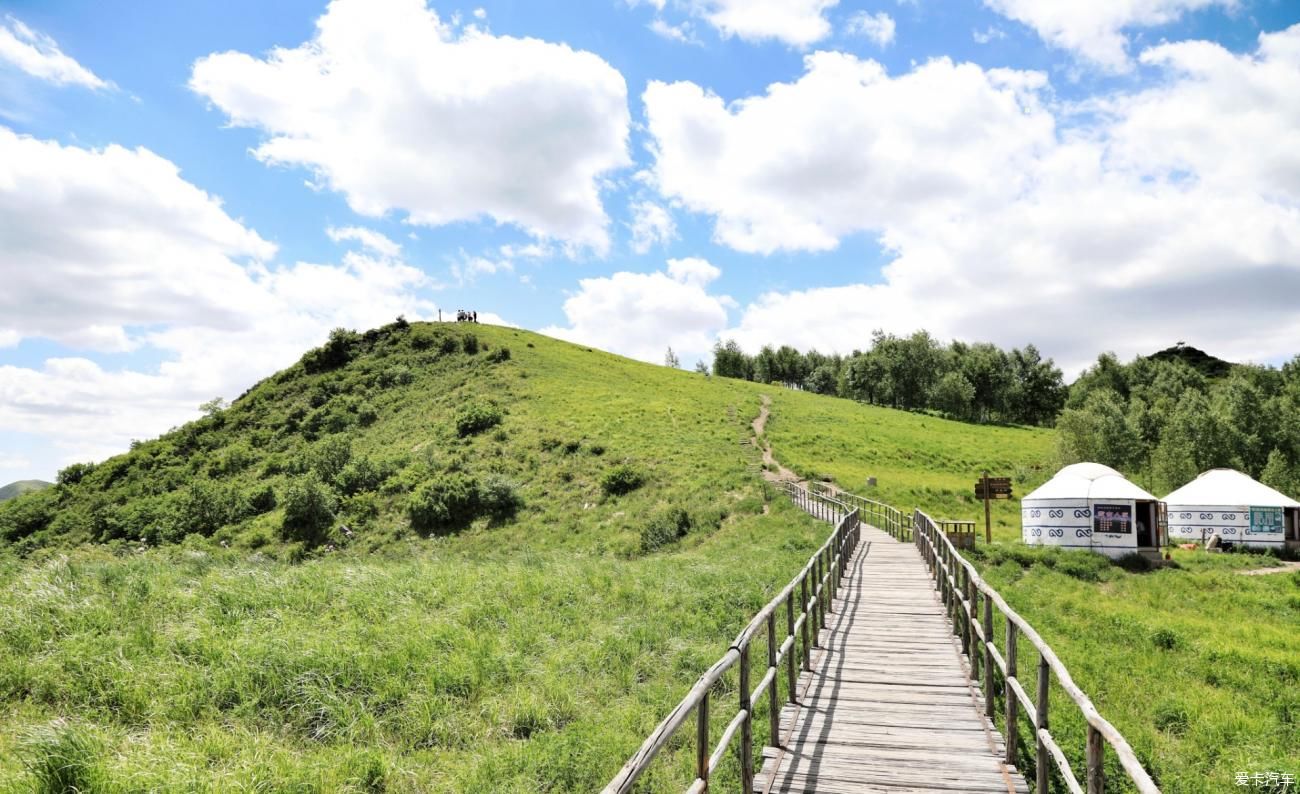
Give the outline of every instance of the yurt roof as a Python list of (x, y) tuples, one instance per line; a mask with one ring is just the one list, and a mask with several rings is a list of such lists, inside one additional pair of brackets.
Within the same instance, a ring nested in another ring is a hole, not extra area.
[(1299, 507), (1300, 503), (1293, 499), (1239, 471), (1223, 468), (1206, 471), (1190, 482), (1170, 493), (1164, 500), (1171, 504), (1197, 506), (1225, 505), (1238, 506)]
[(1103, 499), (1146, 500), (1155, 501), (1156, 497), (1131, 482), (1116, 470), (1098, 463), (1078, 463), (1064, 467), (1049, 481), (1025, 496), (1022, 500), (1089, 499), (1094, 500)]

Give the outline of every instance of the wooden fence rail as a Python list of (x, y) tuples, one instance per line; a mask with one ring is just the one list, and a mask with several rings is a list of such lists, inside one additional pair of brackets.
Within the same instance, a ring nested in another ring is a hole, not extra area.
[[(992, 720), (995, 708), (995, 668), (1002, 678), (1004, 695), (1006, 764), (1014, 764), (1018, 743), (1017, 724), (1022, 715), (1032, 727), (1036, 753), (1036, 792), (1048, 792), (1050, 769), (1054, 762), (1066, 787), (1075, 794), (1085, 792), (1049, 727), (1049, 689), (1052, 675), (1087, 721), (1085, 781), (1087, 794), (1103, 794), (1105, 786), (1103, 740), (1112, 747), (1126, 773), (1140, 794), (1159, 794), (1159, 789), (1118, 730), (1098, 713), (1090, 699), (1076, 686), (1067, 670), (1043, 639), (1002, 598), (959, 553), (940, 526), (919, 508), (913, 515), (915, 543), (929, 567), (956, 634), (960, 634), (963, 653), (968, 656), (971, 679), (981, 680), (987, 716)], [(1036, 700), (1030, 698), (1020, 680), (1017, 662), (1017, 645), (1021, 636), (1038, 650)], [(998, 650), (993, 634), (993, 611), (995, 607), (1005, 618), (1006, 633), (1003, 651)]]
[[(848, 561), (861, 536), (859, 511), (842, 501), (789, 483), (784, 489), (803, 509), (836, 524), (833, 533), (785, 588), (762, 609), (740, 633), (720, 660), (708, 669), (603, 790), (604, 794), (622, 794), (629, 791), (680, 727), (695, 713), (695, 778), (687, 792), (702, 794), (708, 791), (710, 778), (722, 761), (736, 734), (740, 733), (739, 752), (742, 792), (752, 794), (754, 773), (753, 750), (753, 708), (767, 694), (771, 742), (780, 743), (779, 721), (781, 709), (778, 681), (784, 661), (788, 693), (794, 693), (798, 662), (805, 671), (811, 670), (811, 648), (825, 622)], [(715, 746), (710, 744), (710, 693), (730, 668), (739, 665), (738, 711), (725, 728)], [(759, 682), (751, 691), (751, 644), (761, 630), (767, 637), (765, 672)], [(778, 643), (778, 622), (784, 622), (783, 639)], [(785, 609), (785, 621), (777, 621), (782, 605)], [(796, 636), (802, 653), (796, 654)]]
[[(836, 491), (832, 496), (839, 501), (858, 508), (863, 522), (884, 531), (896, 540), (912, 542), (912, 516), (888, 504), (844, 491)], [(817, 484), (809, 483), (814, 489), (818, 488)]]

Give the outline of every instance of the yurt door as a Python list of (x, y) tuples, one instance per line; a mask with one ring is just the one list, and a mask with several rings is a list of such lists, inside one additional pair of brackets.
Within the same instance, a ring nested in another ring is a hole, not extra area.
[(1168, 521), (1167, 506), (1165, 502), (1157, 502), (1158, 517), (1157, 522), (1158, 533), (1156, 539), (1156, 546), (1163, 546), (1168, 544)]
[(1155, 503), (1147, 502), (1138, 504), (1138, 515), (1136, 523), (1136, 544), (1138, 548), (1149, 548), (1154, 546), (1153, 533), (1155, 532), (1156, 516)]

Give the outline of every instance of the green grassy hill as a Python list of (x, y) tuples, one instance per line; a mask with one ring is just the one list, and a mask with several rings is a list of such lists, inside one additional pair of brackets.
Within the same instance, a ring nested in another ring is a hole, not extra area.
[[(741, 444), (765, 394), (773, 400), (767, 432), (780, 461), (797, 470), (906, 508), (919, 504), (938, 517), (975, 519), (982, 510), (971, 491), (980, 470), (1013, 478), (1018, 496), (1052, 475), (1053, 435), (1045, 430), (979, 426), (644, 364), (522, 331), (484, 326), (397, 324), (359, 335), (343, 333), (221, 410), (105, 462), (64, 470), (60, 485), (0, 505), (0, 791), (80, 790), (585, 791), (601, 787), (759, 607), (797, 571), (828, 531), (778, 498), (767, 503), (756, 448)], [(1021, 551), (1017, 501), (995, 503), (995, 547), (977, 554), (986, 574), (1044, 635), (1172, 791), (1218, 791), (1239, 771), (1291, 770), (1297, 741), (1300, 578), (1239, 576), (1229, 569), (1251, 561), (1231, 554), (1210, 562), (1184, 554), (1182, 569), (1139, 576), (1092, 557)], [(691, 747), (684, 735), (655, 766), (646, 790), (683, 790), (690, 777)], [(714, 736), (732, 713), (719, 708)]]
[(49, 487), (53, 484), (40, 480), (19, 480), (0, 487), (0, 502), (8, 500), (27, 493), (44, 489)]
[[(483, 326), (416, 325), (336, 338), (292, 368), (255, 386), (231, 406), (97, 465), (66, 470), (57, 486), (0, 507), (0, 610), (0, 779), (19, 792), (54, 785), (69, 775), (98, 791), (205, 790), (584, 791), (603, 784), (767, 598), (801, 567), (829, 530), (781, 501), (765, 506), (756, 449), (738, 443), (760, 406), (760, 387), (647, 365), (524, 332)], [(691, 752), (676, 747), (657, 767), (650, 784), (667, 790), (688, 779)]]

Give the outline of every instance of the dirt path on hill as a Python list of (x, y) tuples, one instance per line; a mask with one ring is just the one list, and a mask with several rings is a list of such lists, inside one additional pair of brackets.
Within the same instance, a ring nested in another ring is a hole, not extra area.
[[(780, 464), (775, 458), (772, 451), (770, 442), (764, 437), (766, 424), (770, 414), (771, 399), (766, 395), (762, 395), (760, 412), (752, 424), (756, 444), (762, 449), (762, 458), (764, 463), (763, 476), (767, 482), (802, 482), (802, 478), (792, 471)], [(769, 467), (773, 467), (777, 471), (772, 471)]]
[(1263, 575), (1281, 573), (1292, 571), (1300, 571), (1300, 562), (1281, 562), (1276, 566), (1272, 567), (1243, 570), (1238, 570), (1237, 573), (1244, 575)]

